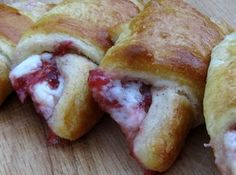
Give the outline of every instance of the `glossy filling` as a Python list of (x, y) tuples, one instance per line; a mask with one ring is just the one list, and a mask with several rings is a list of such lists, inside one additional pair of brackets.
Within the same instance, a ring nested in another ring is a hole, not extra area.
[(117, 78), (106, 73), (101, 70), (98, 69), (90, 71), (89, 82), (89, 87), (95, 99), (102, 108), (105, 111), (110, 114), (113, 119), (120, 125), (129, 142), (132, 143), (132, 142), (140, 128), (142, 122), (145, 117), (148, 110), (151, 104), (152, 99), (151, 94), (150, 86), (145, 84), (140, 81), (125, 79), (127, 78), (121, 79)]
[(231, 131), (226, 132), (224, 136), (224, 147), (226, 154), (226, 162), (225, 162), (229, 167), (232, 174), (236, 174), (236, 132), (235, 130), (231, 130)]
[(37, 112), (41, 113), (46, 120), (49, 120), (53, 113), (54, 108), (60, 97), (63, 91), (64, 85), (64, 80), (59, 71), (56, 62), (57, 58), (73, 51), (72, 44), (71, 42), (65, 42), (60, 44), (55, 48), (53, 53), (44, 53), (40, 55), (33, 55), (28, 58), (12, 70), (10, 74), (10, 78), (14, 89), (15, 89), (21, 101), (24, 102), (27, 96), (31, 96), (32, 99), (37, 110)]

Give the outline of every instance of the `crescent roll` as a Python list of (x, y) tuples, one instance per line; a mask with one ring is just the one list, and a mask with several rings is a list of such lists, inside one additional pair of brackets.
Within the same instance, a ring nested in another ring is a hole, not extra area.
[(225, 39), (220, 44), (215, 47), (212, 53), (211, 60), (208, 72), (207, 81), (204, 99), (204, 114), (206, 122), (207, 130), (210, 136), (210, 145), (214, 148), (215, 162), (222, 174), (227, 175), (236, 175), (236, 109), (236, 100), (234, 94), (236, 95), (236, 33), (233, 33), (225, 37)]
[(75, 140), (92, 128), (102, 115), (101, 111), (92, 98), (87, 85), (89, 70), (94, 69), (101, 60), (106, 52), (113, 44), (110, 36), (108, 32), (109, 28), (128, 21), (137, 14), (142, 6), (142, 2), (125, 0), (66, 0), (56, 6), (46, 14), (25, 33), (16, 48), (16, 56), (17, 60), (15, 64), (20, 63), (10, 72), (10, 78), (13, 86), (22, 102), (30, 95), (34, 103), (36, 110), (44, 117), (52, 131), (59, 137), (70, 140)]
[(19, 10), (24, 14), (29, 17), (34, 21), (36, 21), (45, 13), (55, 6), (55, 4), (49, 3), (43, 3), (36, 0), (25, 0), (27, 1), (23, 1), (12, 3), (9, 5)]
[(90, 71), (89, 81), (89, 86), (94, 97), (104, 111), (108, 112), (111, 116), (120, 126), (127, 139), (130, 150), (132, 155), (145, 169), (162, 172), (167, 170), (175, 160), (179, 153), (184, 143), (186, 137), (190, 129), (203, 123), (202, 104), (206, 75), (211, 52), (212, 48), (222, 40), (224, 35), (220, 28), (208, 18), (186, 3), (181, 0), (152, 0), (145, 6), (144, 10), (126, 25), (123, 25), (115, 46), (108, 50), (98, 69)]
[(28, 17), (22, 14), (22, 12), (17, 10), (17, 9), (11, 7), (0, 3), (0, 105), (11, 92), (12, 90), (10, 82), (8, 77), (9, 75), (10, 67), (11, 63), (11, 59), (14, 59), (13, 56), (14, 49), (21, 36), (25, 30), (29, 28), (32, 24), (32, 20)]

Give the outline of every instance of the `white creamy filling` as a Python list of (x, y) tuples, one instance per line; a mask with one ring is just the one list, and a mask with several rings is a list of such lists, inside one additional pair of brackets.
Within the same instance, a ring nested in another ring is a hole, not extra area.
[(229, 167), (232, 173), (232, 174), (236, 174), (236, 131), (229, 131), (225, 133), (224, 138), (224, 146), (226, 153), (226, 163)]
[(122, 85), (120, 80), (115, 80), (112, 87), (110, 88), (106, 86), (103, 88), (103, 92), (109, 101), (117, 100), (121, 107), (117, 107), (109, 109), (108, 113), (109, 112), (114, 120), (119, 123), (122, 127), (126, 129), (130, 129), (139, 127), (139, 126), (142, 121), (144, 117), (146, 112), (141, 108), (139, 108), (139, 104), (144, 100), (144, 96), (141, 94), (139, 90), (142, 85), (141, 83), (130, 83), (125, 85), (125, 89)]
[[(32, 96), (32, 100), (36, 105), (38, 112), (42, 113), (42, 114), (47, 121), (51, 116), (53, 112), (55, 106), (63, 91), (64, 85), (64, 81), (62, 77), (60, 75), (59, 80), (59, 84), (58, 88), (54, 89), (50, 88), (50, 87), (47, 81), (45, 81), (37, 83), (30, 88), (29, 91)], [(39, 70), (42, 65), (42, 61), (46, 61), (44, 60), (50, 61), (53, 55), (49, 53), (44, 53), (40, 55), (33, 55), (28, 58), (25, 60), (11, 71), (10, 76), (11, 81), (12, 80), (14, 86), (14, 80), (23, 76), (34, 72)]]
[(13, 69), (10, 74), (10, 79), (17, 78), (18, 78), (24, 75), (34, 72), (38, 70), (42, 64), (42, 60), (48, 60), (52, 58), (52, 54), (46, 53), (45, 53), (41, 55), (33, 55), (29, 57), (20, 64)]
[(39, 56), (41, 56), (41, 60), (45, 60), (49, 61), (52, 57), (53, 55), (50, 53), (44, 53)]
[(60, 77), (59, 80), (59, 85), (57, 89), (52, 89), (47, 82), (41, 82), (34, 85), (31, 90), (32, 98), (32, 99), (38, 106), (38, 111), (42, 113), (45, 119), (47, 120), (51, 117), (55, 106), (63, 91), (64, 83), (64, 81), (62, 77)]

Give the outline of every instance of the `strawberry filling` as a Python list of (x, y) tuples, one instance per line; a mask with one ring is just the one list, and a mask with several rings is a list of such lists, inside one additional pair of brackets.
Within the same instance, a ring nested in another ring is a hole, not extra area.
[[(43, 53), (40, 55), (33, 55), (28, 58), (11, 71), (10, 75), (10, 79), (12, 83), (13, 87), (16, 91), (21, 101), (24, 102), (27, 97), (31, 96), (33, 102), (38, 113), (39, 113), (48, 121), (49, 121), (53, 113), (54, 108), (60, 97), (63, 91), (64, 85), (64, 80), (58, 69), (56, 61), (59, 57), (63, 57), (66, 54), (71, 53), (75, 53), (80, 54), (79, 51), (74, 48), (71, 41), (66, 41), (61, 43), (55, 47), (53, 53)], [(49, 137), (49, 143), (58, 143), (59, 138), (50, 132)]]
[(27, 96), (31, 95), (30, 90), (32, 87), (38, 83), (43, 82), (47, 82), (47, 83), (51, 89), (57, 89), (59, 86), (59, 77), (61, 76), (56, 64), (56, 57), (65, 55), (65, 54), (73, 52), (74, 50), (72, 46), (72, 42), (68, 41), (64, 41), (66, 42), (61, 43), (56, 47), (55, 48), (53, 53), (46, 59), (42, 58), (41, 60), (41, 64), (37, 68), (22, 76), (15, 78), (11, 78), (13, 83), (12, 83), (14, 88), (16, 91), (19, 97), (22, 102), (26, 99)]
[(14, 82), (13, 86), (17, 93), (21, 101), (23, 102), (28, 95), (30, 95), (30, 89), (36, 84), (40, 82), (47, 82), (50, 88), (53, 89), (57, 89), (59, 85), (59, 79), (58, 79), (60, 75), (59, 71), (58, 71), (54, 57), (53, 57), (49, 60), (42, 60), (42, 63), (40, 67), (35, 71), (31, 73), (27, 74), (15, 79)]
[(120, 125), (123, 132), (126, 135), (127, 139), (131, 145), (140, 128), (141, 124), (147, 113), (151, 104), (152, 100), (150, 86), (145, 84), (140, 81), (130, 80), (126, 78), (122, 79), (117, 78), (101, 70), (97, 69), (90, 71), (89, 81), (88, 81), (90, 90), (92, 91), (93, 96), (98, 103), (104, 111), (108, 112), (115, 121)]

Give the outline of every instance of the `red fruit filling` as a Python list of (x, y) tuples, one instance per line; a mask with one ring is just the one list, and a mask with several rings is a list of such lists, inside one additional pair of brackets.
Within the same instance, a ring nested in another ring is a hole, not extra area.
[[(33, 100), (35, 106), (38, 112), (42, 114), (46, 120), (48, 120), (52, 114), (52, 109), (49, 110), (47, 109), (53, 107), (47, 104), (42, 104), (42, 97), (39, 101), (35, 96), (35, 91), (34, 87), (40, 83), (47, 83), (48, 88), (56, 91), (59, 87), (60, 83), (59, 77), (60, 79), (61, 75), (59, 71), (56, 63), (56, 59), (58, 56), (62, 56), (69, 53), (78, 53), (80, 52), (73, 47), (73, 43), (70, 41), (65, 41), (56, 46), (55, 46), (54, 50), (47, 59), (44, 59), (42, 55), (40, 55), (40, 65), (27, 73), (26, 73), (19, 77), (14, 75), (14, 73), (12, 77), (10, 76), (12, 83), (13, 87), (16, 91), (19, 97), (22, 102), (26, 99), (27, 96), (31, 96)], [(61, 139), (52, 132), (49, 129), (48, 137), (48, 141), (50, 144), (54, 144), (59, 143)], [(59, 100), (56, 98), (52, 100)], [(45, 91), (48, 92), (47, 88)], [(31, 66), (30, 64), (27, 66)]]
[(108, 112), (115, 121), (121, 126), (122, 130), (126, 136), (128, 141), (132, 144), (132, 142), (140, 128), (140, 126), (148, 111), (152, 101), (150, 86), (145, 84), (140, 81), (130, 80), (126, 78), (122, 79), (117, 78), (101, 70), (97, 69), (90, 72), (88, 83), (89, 83), (89, 87), (92, 92), (93, 96), (98, 103), (104, 111)]
[(59, 85), (59, 81), (58, 79), (60, 75), (56, 65), (55, 59), (52, 57), (50, 61), (48, 60), (44, 60), (42, 61), (42, 65), (39, 67), (37, 71), (24, 75), (14, 80), (14, 82), (13, 86), (17, 93), (21, 101), (23, 102), (28, 95), (30, 95), (29, 89), (34, 85), (40, 82), (46, 81), (49, 85), (51, 89), (57, 89)]
[(38, 69), (32, 72), (33, 73), (26, 74), (20, 77), (13, 80), (13, 86), (17, 93), (21, 101), (23, 102), (28, 95), (30, 95), (30, 88), (36, 84), (40, 82), (47, 82), (49, 85), (51, 89), (57, 89), (59, 85), (59, 81), (60, 71), (59, 73), (56, 63), (56, 59), (55, 61), (56, 56), (62, 56), (70, 52), (73, 52), (74, 48), (73, 50), (72, 42), (68, 41), (67, 41), (60, 43), (55, 49), (50, 60), (42, 60), (42, 62), (41, 66), (37, 68)]

